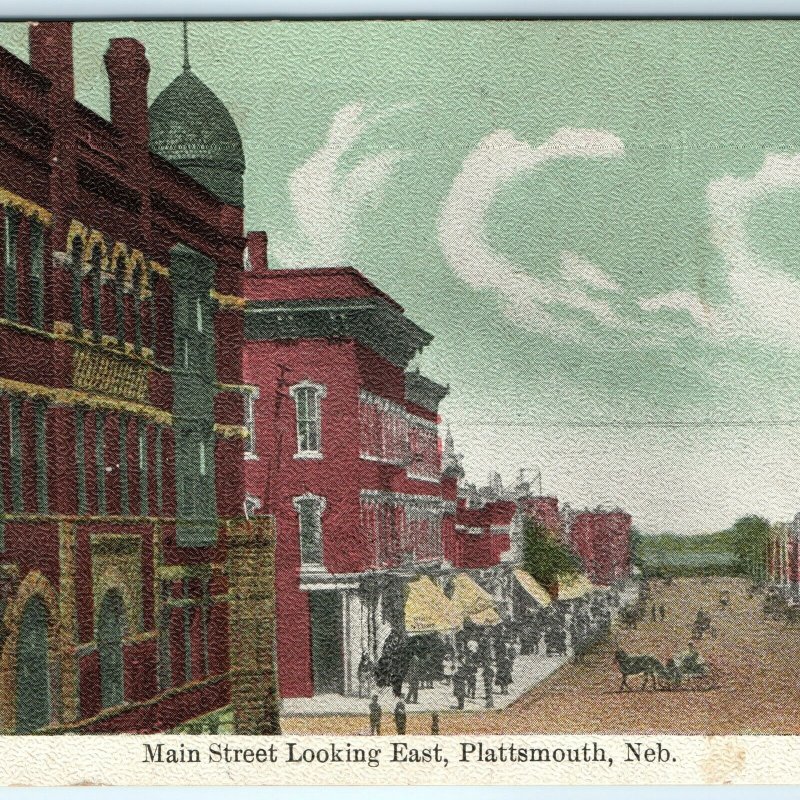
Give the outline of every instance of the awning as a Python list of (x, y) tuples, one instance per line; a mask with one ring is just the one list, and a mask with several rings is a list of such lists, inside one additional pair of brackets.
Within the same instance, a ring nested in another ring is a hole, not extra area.
[(410, 636), (429, 633), (448, 633), (461, 628), (462, 617), (455, 605), (428, 576), (423, 576), (407, 584), (407, 594), (404, 608), (406, 633)]
[(561, 576), (558, 581), (558, 600), (569, 600), (576, 599), (594, 591), (596, 588), (584, 574), (578, 574), (573, 576)]
[(521, 569), (517, 568), (513, 571), (516, 579), (520, 585), (532, 599), (542, 606), (549, 606), (552, 602), (552, 598), (545, 588), (528, 573)]
[(456, 607), (461, 609), (464, 618), (468, 619), (476, 625), (498, 625), (502, 620), (496, 608), (495, 602), (491, 595), (465, 573), (457, 573), (453, 579), (453, 591), (452, 602)]

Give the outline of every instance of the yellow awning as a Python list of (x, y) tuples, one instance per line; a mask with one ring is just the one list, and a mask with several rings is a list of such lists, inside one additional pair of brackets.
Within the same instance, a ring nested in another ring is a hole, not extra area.
[(514, 575), (520, 585), (529, 595), (533, 599), (541, 606), (549, 606), (552, 602), (552, 598), (545, 588), (528, 573), (521, 569), (517, 568), (514, 571)]
[(455, 605), (428, 576), (423, 576), (407, 584), (407, 593), (404, 609), (406, 634), (415, 635), (429, 633), (447, 633), (461, 628), (462, 617)]
[(455, 606), (461, 609), (464, 618), (469, 618), (475, 625), (494, 625), (500, 623), (501, 619), (492, 596), (465, 573), (457, 573), (453, 579), (453, 592), (452, 601)]
[(596, 587), (592, 584), (586, 576), (582, 574), (578, 574), (574, 576), (560, 576), (558, 583), (558, 599), (569, 600), (576, 599), (594, 591)]

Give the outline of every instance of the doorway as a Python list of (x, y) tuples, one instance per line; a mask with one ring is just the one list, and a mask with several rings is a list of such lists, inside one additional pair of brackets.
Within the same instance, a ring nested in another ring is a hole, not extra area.
[(342, 595), (336, 591), (310, 591), (312, 671), (314, 694), (343, 692), (343, 657), (342, 624)]

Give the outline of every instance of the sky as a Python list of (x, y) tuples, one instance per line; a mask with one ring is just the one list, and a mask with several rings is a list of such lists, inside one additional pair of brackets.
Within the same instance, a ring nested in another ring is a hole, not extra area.
[[(541, 469), (543, 490), (575, 506), (622, 505), (644, 532), (699, 533), (722, 529), (747, 512), (787, 521), (800, 509), (800, 25), (793, 21), (699, 22), (372, 22), (191, 22), (191, 67), (225, 102), (239, 126), (245, 149), (246, 226), (269, 233), (272, 266), (354, 265), (405, 306), (408, 315), (436, 337), (418, 361), (422, 370), (451, 389), (441, 408), (470, 479), (482, 482), (495, 469), (510, 483), (521, 467)], [(76, 24), (76, 88), (80, 101), (108, 117), (108, 88), (102, 57), (111, 36), (134, 36), (145, 43), (151, 63), (150, 100), (180, 71), (182, 58), (179, 22)], [(0, 22), (0, 44), (27, 59), (25, 24)]]

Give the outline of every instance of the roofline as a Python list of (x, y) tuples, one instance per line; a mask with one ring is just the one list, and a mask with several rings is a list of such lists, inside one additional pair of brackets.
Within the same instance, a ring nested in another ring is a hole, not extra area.
[[(245, 281), (284, 277), (295, 277), (301, 275), (352, 275), (378, 296), (385, 300), (401, 312), (405, 313), (404, 307), (392, 297), (382, 290), (359, 270), (353, 266), (340, 265), (342, 266), (318, 267), (306, 267), (275, 269), (269, 268), (257, 272), (249, 271), (244, 273)], [(321, 298), (294, 298), (299, 299), (316, 299), (323, 300), (332, 298)], [(260, 301), (253, 299), (253, 303)]]

